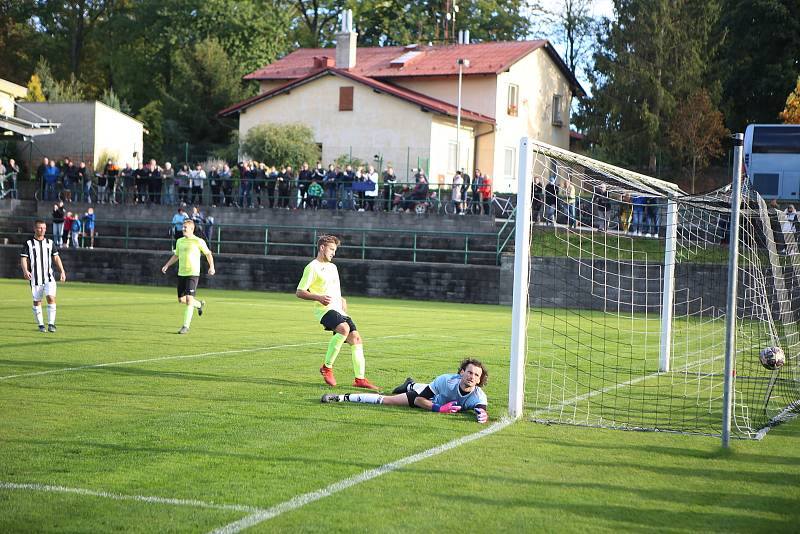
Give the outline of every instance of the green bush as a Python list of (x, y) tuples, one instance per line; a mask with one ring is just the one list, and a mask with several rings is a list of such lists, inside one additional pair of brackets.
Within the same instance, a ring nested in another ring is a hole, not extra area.
[(291, 165), (296, 168), (304, 162), (312, 163), (318, 160), (320, 156), (319, 148), (314, 139), (312, 130), (307, 126), (300, 124), (264, 124), (250, 129), (242, 141), (242, 150), (248, 157), (261, 162), (278, 167), (282, 165)]

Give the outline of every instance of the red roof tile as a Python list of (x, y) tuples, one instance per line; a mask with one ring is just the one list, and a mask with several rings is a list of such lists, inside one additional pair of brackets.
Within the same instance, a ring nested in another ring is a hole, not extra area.
[[(386, 47), (358, 47), (356, 65), (351, 71), (363, 76), (380, 78), (418, 76), (436, 76), (457, 74), (458, 70), (455, 60), (467, 57), (470, 61), (469, 74), (498, 74), (532, 51), (549, 44), (546, 40), (527, 41), (493, 42), (459, 45), (418, 46), (414, 50), (422, 53), (403, 68), (391, 67), (390, 62), (410, 50), (402, 46)], [(274, 62), (245, 76), (246, 80), (264, 80), (291, 79), (301, 77), (314, 70), (314, 57), (319, 56), (335, 57), (335, 48), (301, 48)]]
[[(386, 83), (346, 70), (334, 68), (318, 69), (308, 72), (304, 77), (293, 80), (275, 89), (255, 96), (233, 105), (219, 112), (219, 116), (227, 116), (238, 112), (259, 102), (263, 101), (290, 90), (295, 87), (309, 83), (325, 75), (334, 75), (350, 79), (368, 86), (377, 91), (385, 93), (420, 106), (430, 111), (453, 117), (457, 116), (457, 107), (451, 104), (408, 89)], [(461, 113), (462, 119), (492, 124), (496, 123), (493, 118), (473, 111), (462, 108)]]

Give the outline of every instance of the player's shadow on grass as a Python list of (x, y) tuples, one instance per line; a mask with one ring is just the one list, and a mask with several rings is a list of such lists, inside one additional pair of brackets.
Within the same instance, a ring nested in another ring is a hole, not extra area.
[[(509, 488), (519, 485), (520, 493), (530, 492), (533, 500), (538, 500), (541, 493), (535, 489), (545, 489), (547, 495), (557, 495), (556, 491), (562, 491), (568, 495), (578, 492), (582, 495), (587, 495), (587, 491), (595, 491), (607, 498), (615, 493), (621, 493), (620, 500), (627, 500), (625, 495), (635, 493), (638, 499), (659, 502), (681, 503), (691, 506), (695, 506), (701, 503), (713, 503), (715, 507), (728, 508), (738, 511), (745, 510), (767, 510), (783, 507), (788, 510), (796, 504), (796, 499), (788, 493), (786, 497), (776, 497), (772, 495), (758, 495), (751, 492), (696, 491), (691, 489), (677, 490), (672, 487), (643, 488), (631, 485), (626, 481), (619, 485), (582, 481), (566, 482), (482, 475), (483, 480), (498, 482)], [(432, 476), (439, 474), (444, 478), (453, 477), (453, 472), (447, 470), (427, 469), (408, 467), (409, 473)], [(576, 475), (570, 473), (570, 477), (573, 481)], [(652, 484), (648, 480), (639, 484)]]
[(597, 467), (606, 467), (610, 469), (630, 469), (640, 472), (648, 472), (659, 475), (673, 476), (682, 479), (700, 478), (706, 480), (729, 480), (735, 482), (746, 480), (750, 483), (760, 483), (768, 485), (785, 485), (795, 488), (800, 486), (800, 475), (784, 474), (774, 472), (746, 471), (738, 468), (734, 471), (719, 469), (638, 464), (630, 463), (597, 461), (591, 462), (581, 462), (572, 460), (573, 464)]
[[(49, 334), (43, 335), (37, 332), (37, 336), (35, 341), (27, 342), (9, 343), (5, 343), (0, 346), (0, 349), (23, 348), (29, 347), (34, 348), (41, 348), (42, 346), (57, 345), (64, 345), (65, 341), (64, 339), (57, 339), (57, 335)], [(108, 338), (81, 338), (81, 342), (90, 341), (97, 341), (106, 343), (108, 342)], [(49, 339), (45, 338), (49, 335)]]
[[(327, 458), (323, 460), (317, 457), (306, 457), (294, 455), (286, 456), (278, 456), (270, 453), (277, 452), (267, 444), (264, 445), (265, 454), (232, 452), (228, 450), (207, 449), (196, 447), (184, 447), (180, 446), (170, 447), (141, 446), (137, 444), (121, 444), (74, 440), (43, 440), (9, 439), (2, 442), (45, 447), (49, 454), (58, 454), (58, 451), (69, 449), (69, 454), (74, 454), (74, 448), (98, 449), (128, 454), (132, 453), (185, 455), (190, 454), (201, 456), (274, 463), (278, 465), (289, 464), (301, 464), (305, 466), (316, 464), (323, 466), (329, 464), (335, 464), (350, 467), (355, 467), (366, 470), (375, 467), (373, 463), (345, 461)], [(223, 443), (219, 447), (226, 447)]]
[[(470, 496), (470, 502), (495, 508), (500, 513), (506, 513), (510, 509), (539, 509), (552, 517), (552, 515), (566, 519), (570, 514), (584, 517), (594, 528), (620, 530), (650, 531), (662, 529), (671, 531), (692, 532), (728, 524), (735, 524), (737, 530), (745, 532), (791, 532), (796, 526), (790, 517), (779, 519), (767, 519), (762, 514), (752, 515), (736, 514), (734, 523), (729, 512), (702, 511), (693, 508), (690, 513), (683, 507), (676, 510), (667, 510), (655, 503), (649, 506), (640, 504), (629, 506), (609, 504), (607, 495), (599, 496), (597, 504), (576, 502), (572, 496), (558, 499), (558, 495), (552, 495), (546, 500), (541, 498), (541, 492), (531, 491), (529, 499), (521, 498), (501, 498), (493, 499), (488, 497)], [(672, 496), (680, 492), (676, 490), (664, 490), (660, 502), (670, 502)], [(439, 494), (435, 497), (451, 500), (453, 495)], [(618, 488), (626, 493), (619, 498), (623, 499), (632, 491)], [(541, 490), (546, 491), (549, 484), (543, 482)], [(711, 502), (712, 507), (717, 502)]]
[(259, 385), (267, 385), (291, 387), (303, 387), (308, 385), (307, 383), (270, 377), (239, 376), (210, 374), (187, 371), (160, 371), (130, 366), (122, 366), (110, 364), (102, 367), (92, 368), (92, 372), (101, 372), (126, 376), (138, 376), (156, 378), (179, 380), (228, 383), (239, 383)]
[[(780, 456), (758, 455), (735, 450), (726, 450), (719, 448), (707, 450), (678, 447), (671, 447), (655, 445), (647, 445), (603, 444), (594, 442), (588, 443), (574, 443), (532, 438), (537, 441), (559, 447), (581, 448), (586, 449), (588, 454), (599, 450), (620, 451), (629, 450), (636, 453), (648, 452), (648, 453), (686, 458), (711, 459), (730, 459), (737, 462), (746, 462), (762, 466), (766, 464), (776, 465), (797, 465), (800, 461), (797, 456)], [(800, 431), (791, 431), (787, 430), (793, 438), (800, 437)], [(710, 439), (716, 440), (718, 438), (696, 438), (701, 440)]]

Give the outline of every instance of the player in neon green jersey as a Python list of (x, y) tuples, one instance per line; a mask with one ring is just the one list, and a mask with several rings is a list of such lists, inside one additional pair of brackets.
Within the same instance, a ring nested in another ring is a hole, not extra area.
[(198, 309), (198, 317), (203, 314), (205, 302), (195, 298), (200, 273), (201, 261), (201, 253), (205, 256), (209, 264), (208, 275), (212, 277), (215, 273), (213, 256), (205, 241), (194, 235), (195, 223), (190, 219), (183, 222), (182, 231), (184, 237), (177, 240), (173, 254), (161, 270), (165, 274), (171, 265), (178, 261), (178, 281), (177, 290), (179, 302), (186, 305), (186, 309), (184, 313), (184, 322), (177, 334), (185, 334), (189, 331), (194, 309)]
[(306, 266), (296, 291), (296, 296), (301, 299), (315, 302), (314, 311), (316, 317), (325, 329), (334, 333), (328, 346), (324, 363), (320, 370), (326, 383), (334, 387), (336, 383), (332, 368), (342, 346), (345, 342), (351, 345), (352, 359), (355, 377), (354, 386), (374, 390), (380, 389), (365, 378), (365, 362), (362, 339), (351, 317), (347, 315), (347, 302), (342, 297), (338, 269), (332, 262), (340, 241), (336, 236), (324, 235), (318, 239), (318, 252), (316, 258)]

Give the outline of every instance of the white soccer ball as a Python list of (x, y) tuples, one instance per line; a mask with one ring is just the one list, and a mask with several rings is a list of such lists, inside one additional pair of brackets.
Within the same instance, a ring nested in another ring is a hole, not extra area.
[(768, 347), (760, 351), (759, 360), (764, 367), (770, 370), (774, 370), (783, 366), (785, 362), (785, 355), (783, 351), (780, 347)]

